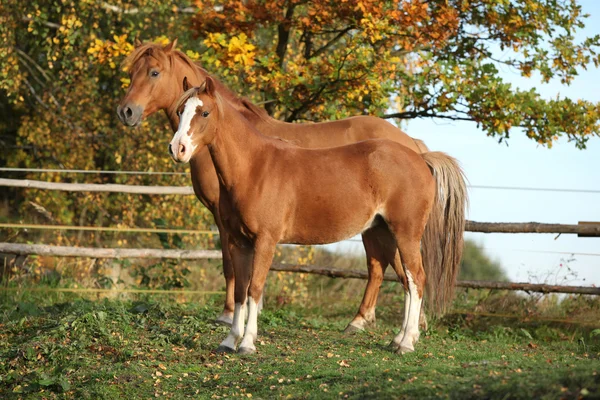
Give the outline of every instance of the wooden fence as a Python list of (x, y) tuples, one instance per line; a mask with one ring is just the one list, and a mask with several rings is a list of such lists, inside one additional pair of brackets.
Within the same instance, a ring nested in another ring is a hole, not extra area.
[[(149, 249), (126, 249), (92, 248), (44, 245), (34, 244), (0, 243), (0, 253), (5, 253), (19, 255), (41, 255), (46, 256), (104, 258), (116, 259), (125, 258), (161, 258), (187, 260), (210, 259), (219, 259), (223, 256), (220, 251), (212, 250), (171, 250)], [(594, 295), (600, 295), (600, 288), (580, 286), (563, 286), (540, 284), (485, 281), (458, 281), (456, 286), (466, 288), (483, 289), (518, 290), (533, 292), (552, 293), (550, 292)], [(368, 279), (367, 271), (338, 269), (324, 266), (283, 264), (275, 262), (270, 269), (274, 271), (314, 274), (337, 278)], [(385, 281), (398, 281), (396, 274), (388, 273), (384, 277)]]
[[(217, 259), (222, 257), (221, 252), (216, 250), (172, 250), (150, 249), (112, 249), (54, 246), (34, 244), (0, 243), (0, 252), (18, 255), (39, 255), (61, 257), (120, 258), (162, 258), (187, 260), (208, 259)], [(191, 187), (157, 186), (141, 186), (106, 184), (92, 184), (60, 183), (0, 178), (0, 186), (30, 188), (46, 190), (106, 192), (157, 195), (190, 195), (194, 192)], [(467, 221), (466, 230), (472, 232), (495, 233), (529, 233), (574, 234), (583, 237), (600, 237), (600, 223), (592, 222), (580, 222), (576, 224), (553, 224), (532, 222), (524, 223), (496, 223)], [(457, 286), (466, 288), (485, 289), (517, 290), (547, 293), (554, 292), (600, 295), (600, 287), (562, 286), (541, 284), (479, 281), (458, 281)], [(271, 270), (278, 271), (324, 275), (334, 278), (344, 278), (367, 279), (367, 271), (346, 270), (310, 265), (273, 264)], [(125, 229), (105, 227), (73, 227), (57, 226), (56, 229), (102, 230), (119, 231)], [(385, 274), (384, 281), (397, 281), (395, 274)], [(138, 229), (148, 232), (157, 231), (161, 229)], [(14, 228), (19, 228), (18, 224), (10, 224)]]

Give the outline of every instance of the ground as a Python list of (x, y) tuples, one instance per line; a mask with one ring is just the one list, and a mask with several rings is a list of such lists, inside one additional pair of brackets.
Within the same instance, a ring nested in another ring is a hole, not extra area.
[(0, 294), (0, 398), (66, 398), (70, 399), (203, 398), (243, 397), (264, 398), (491, 398), (495, 399), (568, 398), (600, 398), (600, 342), (597, 329), (587, 326), (484, 317), (461, 313), (454, 313), (434, 323), (418, 344), (414, 353), (402, 356), (394, 354), (387, 346), (397, 331), (400, 307), (389, 302), (380, 306), (378, 326), (368, 332), (345, 336), (342, 332), (357, 304), (306, 306), (269, 304), (259, 319), (258, 353), (250, 356), (214, 354), (214, 350), (226, 335), (226, 328), (212, 323), (222, 301), (220, 296), (197, 296), (174, 301), (172, 296), (139, 295), (132, 299), (88, 299), (72, 294), (19, 293), (8, 291)]

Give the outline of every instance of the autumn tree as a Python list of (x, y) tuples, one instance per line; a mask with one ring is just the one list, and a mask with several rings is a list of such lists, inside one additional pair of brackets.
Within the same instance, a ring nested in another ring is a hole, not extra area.
[[(172, 134), (163, 115), (153, 116), (136, 129), (124, 128), (115, 117), (115, 108), (129, 81), (120, 66), (136, 37), (164, 43), (177, 36), (180, 48), (237, 91), (261, 103), (275, 117), (289, 121), (333, 119), (362, 113), (402, 119), (419, 117), (474, 120), (489, 135), (505, 138), (519, 126), (531, 138), (549, 146), (562, 134), (581, 147), (598, 131), (598, 104), (565, 98), (545, 100), (534, 90), (520, 91), (501, 79), (499, 68), (509, 67), (535, 79), (571, 82), (580, 68), (598, 64), (598, 37), (575, 41), (575, 34), (587, 20), (576, 0), (419, 0), (265, 1), (251, 0), (178, 2), (141, 0), (78, 1), (70, 0), (3, 1), (0, 5), (0, 146), (0, 165), (29, 167), (119, 170), (178, 171), (164, 150)], [(150, 197), (127, 195), (4, 190), (1, 195), (12, 199), (15, 207), (29, 217), (32, 202), (48, 211), (57, 224), (153, 226), (159, 216), (167, 226), (210, 227), (211, 215), (192, 197)], [(183, 185), (189, 184), (188, 176), (82, 175), (24, 174), (18, 176), (46, 180)], [(500, 49), (505, 57), (496, 57)]]
[(518, 127), (529, 137), (548, 147), (563, 134), (582, 149), (590, 137), (600, 133), (598, 104), (569, 98), (545, 99), (535, 90), (519, 90), (500, 77), (499, 68), (508, 68), (544, 82), (556, 79), (568, 85), (581, 69), (600, 62), (597, 52), (600, 41), (598, 36), (577, 42), (574, 33), (584, 26), (587, 17), (576, 0), (354, 0), (332, 1), (279, 0), (271, 1), (249, 0), (196, 0), (197, 13), (193, 20), (193, 28), (202, 41), (202, 61), (207, 67), (257, 101), (262, 101), (269, 112), (278, 118), (289, 121), (306, 120), (325, 120), (359, 114), (368, 114), (401, 119), (422, 117), (474, 121), (486, 134), (504, 139)]
[[(183, 47), (195, 48), (188, 33), (191, 15), (184, 1), (176, 8), (171, 1), (113, 1), (107, 2), (66, 0), (36, 1), (5, 0), (0, 6), (0, 110), (2, 117), (0, 123), (0, 165), (15, 167), (108, 170), (185, 172), (184, 168), (177, 168), (168, 156), (167, 145), (173, 135), (163, 114), (149, 119), (136, 129), (126, 128), (116, 119), (116, 107), (127, 85), (120, 67), (121, 60), (133, 49), (133, 40), (136, 35), (168, 44), (170, 37), (178, 36)], [(10, 198), (15, 215), (25, 222), (32, 222), (40, 209), (47, 212), (40, 222), (57, 224), (129, 227), (133, 226), (150, 227), (161, 225), (172, 227), (211, 228), (212, 216), (193, 196), (155, 196), (97, 193), (74, 193), (2, 188), (2, 196)], [(95, 175), (32, 173), (7, 176), (4, 172), (3, 176), (67, 182), (118, 183), (141, 185), (189, 185), (189, 175), (149, 175), (101, 174)], [(97, 243), (98, 236), (76, 235), (71, 232), (58, 232), (50, 238), (53, 243)], [(105, 234), (101, 236), (103, 244), (130, 245), (134, 242), (148, 239), (148, 235)], [(211, 236), (186, 236), (182, 239), (199, 247), (209, 247), (214, 243)], [(20, 231), (16, 240), (25, 240), (24, 231)]]

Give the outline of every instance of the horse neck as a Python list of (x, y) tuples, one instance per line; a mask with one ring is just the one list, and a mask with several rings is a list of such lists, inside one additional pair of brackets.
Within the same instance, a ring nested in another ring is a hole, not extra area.
[(215, 137), (208, 147), (220, 180), (229, 191), (241, 183), (247, 181), (248, 172), (253, 170), (252, 165), (254, 161), (262, 157), (255, 156), (269, 151), (275, 146), (270, 139), (262, 136), (227, 102), (223, 100), (222, 105), (223, 113), (220, 117)]
[(177, 102), (173, 102), (168, 108), (164, 109), (164, 111), (168, 119), (168, 120), (173, 132), (176, 133), (178, 129), (179, 123), (179, 118), (177, 115), (175, 107), (176, 107)]
[[(189, 81), (193, 84), (199, 85), (201, 83), (198, 72), (191, 68), (185, 63), (177, 59), (177, 63), (174, 67), (174, 78), (175, 84), (172, 85), (175, 91), (172, 102), (164, 111), (169, 121), (171, 127), (174, 133), (177, 132), (179, 124), (179, 119), (176, 107), (180, 98), (184, 92), (182, 84), (184, 77), (187, 77)], [(200, 82), (196, 84), (199, 80)]]

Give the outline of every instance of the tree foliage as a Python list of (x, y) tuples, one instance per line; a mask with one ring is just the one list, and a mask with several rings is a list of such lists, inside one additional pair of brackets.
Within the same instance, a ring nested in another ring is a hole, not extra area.
[(303, 0), (245, 1), (197, 0), (198, 12), (193, 21), (193, 27), (207, 49), (202, 52), (202, 61), (253, 96), (267, 102), (266, 108), (277, 117), (291, 121), (301, 119), (322, 120), (366, 113), (384, 116), (391, 96), (396, 110), (385, 117), (405, 118), (428, 117), (475, 121), (488, 135), (506, 139), (514, 128), (523, 128), (525, 135), (549, 147), (560, 135), (565, 135), (579, 147), (584, 147), (589, 137), (600, 132), (598, 104), (569, 98), (545, 99), (535, 90), (519, 90), (500, 77), (499, 68), (509, 68), (527, 77), (539, 77), (545, 83), (555, 78), (568, 85), (577, 74), (577, 70), (592, 64), (597, 67), (600, 60), (598, 56), (599, 36), (576, 42), (574, 34), (583, 26), (586, 18), (576, 0), (357, 0), (312, 2)]
[[(165, 43), (178, 36), (180, 48), (226, 82), (236, 91), (261, 102), (277, 118), (288, 120), (324, 120), (366, 113), (401, 118), (431, 117), (475, 120), (487, 134), (506, 138), (516, 127), (524, 127), (526, 135), (548, 146), (563, 134), (581, 147), (598, 131), (598, 104), (563, 98), (544, 100), (535, 90), (520, 91), (502, 80), (498, 69), (507, 66), (528, 76), (571, 82), (579, 68), (598, 63), (598, 37), (575, 41), (575, 32), (584, 26), (585, 18), (576, 0), (415, 0), (271, 1), (253, 0), (177, 2), (141, 0), (80, 1), (68, 0), (4, 0), (0, 5), (0, 145), (10, 151), (0, 152), (0, 165), (53, 168), (172, 171), (176, 169), (165, 150), (172, 134), (163, 116), (148, 118), (138, 129), (123, 128), (115, 116), (115, 109), (129, 81), (119, 66), (137, 38)], [(15, 205), (28, 212), (31, 202), (50, 212), (56, 224), (150, 226), (160, 216), (168, 226), (208, 227), (212, 216), (192, 197), (151, 197), (134, 195), (20, 191)], [(190, 183), (186, 176), (78, 175), (26, 174), (20, 176), (44, 180), (182, 185)], [(502, 49), (504, 59), (493, 58)]]
[[(0, 30), (3, 46), (0, 52), (0, 108), (9, 121), (2, 126), (2, 146), (12, 149), (1, 154), (0, 163), (15, 167), (150, 171), (175, 171), (175, 167), (166, 150), (173, 133), (163, 115), (151, 118), (135, 129), (123, 127), (116, 117), (116, 107), (124, 92), (120, 62), (132, 49), (133, 37), (138, 36), (168, 42), (166, 35), (179, 36), (185, 47), (194, 47), (188, 36), (189, 14), (183, 14), (169, 1), (113, 1), (109, 2), (62, 0), (24, 2), (9, 0), (2, 2)], [(51, 191), (19, 190), (15, 203), (26, 221), (32, 219), (31, 202), (48, 211), (53, 223), (72, 225), (137, 226), (154, 227), (156, 218), (162, 218), (169, 227), (207, 228), (212, 224), (212, 215), (192, 196), (158, 196), (94, 193), (71, 193)], [(50, 181), (98, 183), (122, 183), (140, 185), (189, 185), (189, 176), (157, 175), (113, 175), (37, 174), (21, 175), (28, 178)], [(195, 240), (196, 246), (209, 247), (214, 239), (207, 237), (185, 236), (185, 241)], [(58, 243), (79, 240), (70, 233), (58, 233), (52, 240)], [(149, 238), (127, 239), (104, 233), (103, 239), (112, 238), (121, 245)]]

